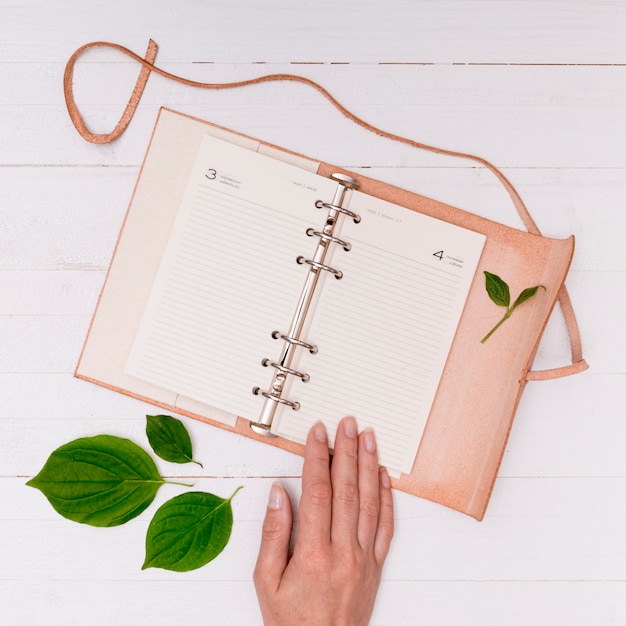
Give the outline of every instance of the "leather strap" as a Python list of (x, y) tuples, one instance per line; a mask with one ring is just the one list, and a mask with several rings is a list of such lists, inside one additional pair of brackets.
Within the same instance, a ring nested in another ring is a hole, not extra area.
[[(81, 136), (88, 142), (99, 144), (111, 143), (126, 130), (136, 110), (151, 71), (173, 81), (197, 88), (208, 89), (228, 89), (266, 82), (289, 81), (303, 83), (315, 89), (346, 117), (365, 129), (378, 135), (420, 149), (443, 155), (472, 160), (489, 169), (500, 181), (507, 191), (522, 221), (529, 232), (540, 235), (540, 231), (514, 186), (500, 170), (484, 158), (466, 153), (444, 149), (429, 145), (380, 129), (357, 116), (345, 107), (321, 85), (306, 77), (287, 73), (271, 74), (242, 81), (226, 83), (204, 83), (190, 80), (167, 72), (154, 65), (158, 46), (151, 38), (144, 58), (118, 44), (102, 41), (91, 42), (80, 47), (72, 54), (67, 63), (64, 74), (64, 94), (68, 111), (73, 124)], [(90, 132), (85, 124), (76, 104), (73, 91), (73, 74), (76, 61), (87, 50), (96, 47), (112, 48), (131, 58), (142, 66), (140, 73), (128, 103), (118, 123), (110, 133), (98, 134)], [(545, 370), (527, 372), (527, 380), (546, 380), (575, 374), (588, 368), (582, 354), (582, 346), (579, 329), (567, 290), (564, 285), (559, 295), (560, 307), (567, 326), (571, 349), (571, 365)]]

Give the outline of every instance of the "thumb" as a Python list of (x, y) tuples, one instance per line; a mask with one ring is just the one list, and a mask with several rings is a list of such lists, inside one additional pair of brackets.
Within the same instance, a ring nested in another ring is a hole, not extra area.
[(261, 544), (254, 574), (254, 582), (257, 590), (262, 588), (275, 591), (278, 587), (284, 571), (287, 565), (292, 527), (292, 515), (291, 504), (287, 493), (280, 483), (276, 482), (271, 487), (265, 518), (263, 523)]

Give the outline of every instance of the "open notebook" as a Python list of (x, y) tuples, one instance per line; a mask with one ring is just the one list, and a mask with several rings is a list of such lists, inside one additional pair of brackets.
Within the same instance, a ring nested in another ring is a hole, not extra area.
[[(370, 426), (376, 431), (381, 459), (395, 478), (393, 486), (440, 502), (480, 519), (484, 514), (525, 378), (539, 338), (567, 273), (573, 250), (573, 239), (555, 240), (525, 233), (364, 177), (348, 178), (341, 170), (178, 113), (161, 110), (77, 369), (76, 376), (298, 453), (312, 422), (324, 420), (331, 436), (341, 416), (354, 414), (361, 429)], [(479, 341), (502, 313), (485, 295), (483, 269), (503, 276), (515, 291), (533, 284), (546, 285), (545, 295), (530, 301), (484, 345)], [(304, 293), (311, 298), (301, 315)], [(278, 437), (257, 435), (265, 429)]]
[[(485, 240), (483, 235), (347, 188), (341, 207), (354, 215), (345, 215), (331, 204), (340, 182), (207, 135), (202, 140), (125, 370), (131, 375), (256, 422), (262, 410), (264, 397), (253, 388), (270, 389), (274, 369), (286, 379), (280, 399), (267, 398), (276, 409), (270, 428), (274, 434), (303, 443), (311, 426), (321, 417), (332, 435), (342, 415), (356, 415), (360, 428), (375, 428), (381, 463), (396, 475), (410, 471)], [(298, 338), (289, 333), (303, 286), (312, 274), (320, 274), (304, 322), (305, 331)], [(280, 334), (313, 345), (311, 349), (297, 344), (289, 367), (283, 364)], [(332, 211), (338, 223), (331, 236), (322, 233)], [(314, 260), (318, 247), (328, 248), (323, 264)]]

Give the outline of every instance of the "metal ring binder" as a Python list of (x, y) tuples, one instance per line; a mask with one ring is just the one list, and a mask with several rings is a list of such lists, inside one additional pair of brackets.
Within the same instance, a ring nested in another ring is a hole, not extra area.
[(316, 208), (325, 208), (329, 210), (334, 210), (342, 213), (347, 215), (352, 218), (355, 223), (359, 223), (361, 221), (361, 217), (357, 214), (345, 208), (332, 203), (329, 203), (318, 200), (316, 203)]
[(301, 378), (304, 383), (309, 382), (310, 378), (309, 374), (304, 373), (294, 369), (286, 367), (277, 363), (270, 361), (271, 360), (266, 358), (262, 360), (262, 365), (265, 367), (272, 367), (286, 374), (290, 374)]
[(339, 245), (343, 247), (345, 251), (350, 251), (352, 247), (350, 243), (343, 240), (337, 237), (318, 231), (317, 231), (312, 228), (308, 228), (305, 233), (309, 236), (316, 236), (327, 241), (330, 241)]
[(312, 267), (332, 273), (337, 279), (341, 279), (343, 276), (343, 272), (332, 267), (306, 258), (302, 256), (298, 256), (296, 260), (297, 263), (301, 264), (305, 263), (311, 265)]
[[(258, 387), (254, 387), (252, 391), (254, 395), (260, 395), (271, 401), (275, 403), (279, 403), (284, 405), (289, 406), (294, 410), (299, 410), (300, 406), (300, 403), (288, 400), (272, 394), (262, 390)], [(262, 432), (256, 429), (257, 424), (252, 422), (251, 426), (255, 432), (262, 434), (269, 434), (269, 431)]]
[(271, 333), (273, 339), (282, 339), (283, 341), (291, 343), (308, 349), (311, 354), (316, 354), (318, 351), (318, 347), (313, 344), (311, 344), (296, 338), (290, 337), (275, 330)]
[(320, 277), (324, 270), (341, 279), (344, 273), (324, 263), (331, 244), (340, 245), (347, 251), (351, 248), (350, 244), (337, 237), (335, 231), (342, 214), (350, 216), (356, 224), (360, 222), (360, 216), (343, 206), (350, 190), (356, 190), (359, 186), (358, 181), (350, 176), (340, 173), (334, 173), (329, 177), (339, 183), (331, 203), (319, 201), (315, 203), (316, 207), (328, 209), (322, 232), (307, 229), (307, 236), (316, 235), (319, 239), (315, 253), (311, 259), (301, 256), (296, 259), (298, 263), (310, 266), (288, 333), (283, 335), (277, 331), (272, 331), (272, 337), (276, 339), (281, 338), (284, 342), (280, 358), (275, 362), (263, 358), (262, 365), (276, 368), (269, 391), (265, 391), (258, 387), (253, 388), (252, 393), (265, 397), (265, 401), (258, 421), (249, 423), (252, 429), (259, 434), (274, 436), (270, 431), (274, 416), (279, 405), (290, 406), (294, 411), (300, 408), (299, 402), (283, 398), (282, 395), (288, 375), (298, 376), (305, 382), (309, 380), (309, 375), (298, 371), (291, 366), (295, 350), (300, 347), (306, 348), (314, 355), (317, 351), (317, 347), (301, 339), (300, 335)]

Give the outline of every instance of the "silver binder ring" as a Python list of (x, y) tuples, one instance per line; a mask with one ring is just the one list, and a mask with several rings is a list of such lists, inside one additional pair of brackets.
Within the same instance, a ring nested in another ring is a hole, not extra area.
[(302, 256), (298, 256), (296, 260), (298, 264), (303, 264), (305, 263), (317, 269), (327, 271), (333, 274), (337, 279), (341, 279), (343, 276), (343, 272), (332, 267), (306, 258)]
[(328, 234), (323, 232), (317, 231), (312, 228), (308, 228), (305, 233), (309, 236), (316, 236), (325, 241), (329, 241), (337, 244), (343, 247), (345, 251), (350, 251), (352, 246), (351, 247), (351, 243), (345, 241), (337, 237)]
[(281, 339), (291, 344), (299, 346), (308, 349), (311, 354), (316, 354), (318, 351), (318, 347), (313, 344), (308, 343), (299, 339), (283, 334), (276, 330), (271, 333), (272, 339)]
[(285, 405), (290, 407), (296, 411), (300, 409), (300, 402), (287, 400), (278, 396), (275, 396), (267, 392), (262, 390), (258, 387), (254, 387), (251, 392), (255, 395), (260, 395), (276, 403)]
[(272, 367), (283, 373), (292, 375), (300, 378), (304, 382), (309, 382), (310, 378), (309, 374), (304, 373), (294, 369), (286, 367), (282, 365), (275, 362), (270, 361), (270, 359), (264, 358), (261, 363), (265, 367)]
[(324, 208), (328, 210), (332, 210), (340, 212), (352, 218), (355, 223), (359, 223), (361, 221), (361, 217), (357, 214), (343, 207), (330, 203), (319, 200), (314, 204), (318, 208)]

